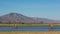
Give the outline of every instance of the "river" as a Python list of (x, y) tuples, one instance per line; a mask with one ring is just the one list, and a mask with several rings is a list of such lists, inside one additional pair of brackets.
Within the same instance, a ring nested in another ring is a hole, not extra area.
[[(49, 26), (19, 26), (15, 27), (11, 26), (0, 26), (0, 31), (49, 31)], [(60, 31), (60, 26), (54, 26), (53, 29), (53, 31)]]

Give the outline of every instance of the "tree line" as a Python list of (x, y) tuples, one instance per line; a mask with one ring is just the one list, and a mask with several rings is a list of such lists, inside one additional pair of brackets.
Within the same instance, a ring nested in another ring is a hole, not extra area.
[(44, 22), (42, 21), (38, 23), (34, 22), (35, 23), (31, 23), (19, 22), (9, 22), (11, 21), (7, 22), (4, 22), (0, 21), (0, 24), (44, 24)]

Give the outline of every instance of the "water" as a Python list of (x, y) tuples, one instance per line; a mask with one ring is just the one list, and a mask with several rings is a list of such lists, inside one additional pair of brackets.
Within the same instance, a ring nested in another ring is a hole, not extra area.
[(54, 31), (60, 31), (60, 26), (55, 26), (54, 29)]
[(49, 27), (48, 29), (48, 26), (21, 26), (20, 28), (19, 26), (17, 30), (20, 31), (48, 31)]
[[(15, 28), (12, 26), (0, 26), (0, 31), (49, 31), (49, 26), (19, 26)], [(60, 26), (54, 26), (53, 29), (55, 31), (60, 31)]]
[(12, 31), (13, 29), (13, 27), (9, 26), (0, 26), (0, 31)]

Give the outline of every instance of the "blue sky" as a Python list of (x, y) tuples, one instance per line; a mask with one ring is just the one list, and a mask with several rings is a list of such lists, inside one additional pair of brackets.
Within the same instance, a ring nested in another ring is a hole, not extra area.
[(60, 0), (0, 0), (0, 15), (2, 15), (14, 12), (16, 13), (20, 13), (27, 16), (36, 17), (47, 18), (51, 19), (60, 20)]

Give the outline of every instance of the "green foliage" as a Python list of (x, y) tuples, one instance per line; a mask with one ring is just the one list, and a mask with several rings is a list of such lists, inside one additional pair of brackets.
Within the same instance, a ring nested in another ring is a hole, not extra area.
[(24, 24), (23, 21), (22, 24)]
[(2, 22), (3, 21), (0, 21), (0, 25)]

